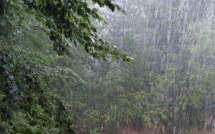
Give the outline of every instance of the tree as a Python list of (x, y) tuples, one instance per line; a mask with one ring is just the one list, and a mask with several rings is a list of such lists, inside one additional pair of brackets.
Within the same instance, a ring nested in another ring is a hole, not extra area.
[[(97, 13), (98, 9), (94, 8), (89, 8), (89, 4), (87, 2), (78, 0), (73, 1), (69, 0), (41, 0), (17, 0), (13, 1), (5, 0), (0, 1), (0, 43), (1, 47), (0, 78), (0, 97), (2, 100), (0, 109), (0, 133), (48, 133), (52, 132), (61, 133), (75, 133), (71, 116), (66, 107), (62, 98), (55, 93), (60, 91), (58, 86), (53, 86), (50, 84), (57, 80), (59, 84), (74, 78), (78, 81), (78, 76), (70, 69), (62, 67), (57, 67), (51, 60), (56, 62), (57, 58), (49, 57), (44, 52), (37, 52), (47, 48), (39, 44), (34, 38), (39, 34), (42, 35), (35, 39), (39, 40), (47, 36), (42, 33), (47, 33), (53, 43), (53, 48), (60, 55), (64, 54), (71, 55), (71, 44), (78, 45), (82, 45), (89, 54), (94, 57), (106, 59), (111, 55), (115, 58), (121, 58), (124, 60), (131, 60), (126, 53), (113, 46), (109, 45), (108, 42), (102, 39), (96, 29), (91, 20), (94, 19), (101, 22), (99, 23), (105, 22)], [(117, 9), (122, 11), (120, 7), (108, 0), (94, 0), (92, 1), (102, 7), (106, 5), (113, 11)], [(51, 43), (47, 41), (43, 44)], [(72, 74), (75, 77), (70, 78)], [(55, 66), (55, 68), (50, 67)]]
[[(1, 9), (5, 9), (0, 11), (4, 13), (9, 13), (13, 15), (18, 16), (18, 20), (22, 19), (23, 15), (22, 12), (34, 15), (39, 22), (42, 28), (49, 33), (50, 38), (53, 42), (53, 47), (60, 55), (64, 53), (71, 54), (68, 48), (72, 44), (79, 44), (83, 46), (87, 52), (93, 56), (93, 57), (107, 59), (110, 53), (112, 55), (117, 59), (121, 58), (126, 61), (130, 61), (130, 57), (124, 52), (115, 47), (110, 45), (107, 41), (103, 40), (101, 35), (97, 32), (96, 28), (92, 22), (92, 18), (102, 23), (106, 23), (104, 19), (97, 13), (99, 9), (95, 8), (90, 8), (88, 3), (86, 1), (78, 0), (63, 0), (65, 1), (57, 0), (33, 0), (35, 1), (27, 0), (23, 0), (19, 1), (19, 0), (14, 1), (4, 0), (0, 3), (5, 3), (5, 5), (1, 4)], [(92, 0), (93, 4), (98, 4), (100, 7), (107, 6), (113, 11), (116, 9), (120, 11), (124, 11), (120, 7), (109, 0)]]

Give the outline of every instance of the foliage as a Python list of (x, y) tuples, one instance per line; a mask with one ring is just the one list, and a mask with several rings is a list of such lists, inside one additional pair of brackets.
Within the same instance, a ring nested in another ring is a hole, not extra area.
[[(189, 133), (192, 128), (204, 129), (205, 119), (214, 114), (214, 70), (214, 20), (213, 5), (211, 1), (185, 0), (147, 0), (143, 1), (139, 0), (134, 1), (124, 0), (111, 1), (97, 0), (90, 1), (70, 0), (60, 1), (56, 0), (50, 1), (38, 0), (26, 1), (7, 1), (5, 6), (1, 6), (1, 12), (0, 33), (1, 53), (0, 76), (1, 83), (0, 98), (6, 100), (0, 104), (1, 112), (0, 129), (9, 133), (64, 133), (71, 133), (68, 127), (75, 126), (77, 133), (119, 133), (125, 127), (132, 127), (138, 130), (155, 126), (164, 133)], [(124, 55), (128, 61), (127, 54), (117, 48), (127, 51), (135, 60), (130, 63), (122, 62)], [(54, 49), (61, 55), (66, 53), (73, 57), (63, 57), (55, 55), (48, 44), (54, 44)], [(126, 15), (119, 12), (112, 13), (115, 9), (122, 10), (118, 5), (125, 9)], [(122, 58), (116, 62), (108, 57)], [(107, 63), (97, 58), (108, 59)], [(105, 41), (103, 37), (110, 41), (110, 45)], [(110, 25), (102, 26), (107, 21)], [(103, 6), (107, 6), (110, 10), (106, 10)], [(107, 20), (104, 20), (99, 16), (103, 16)], [(86, 50), (91, 55), (85, 54)], [(100, 11), (96, 7), (102, 7)]]
[[(53, 56), (49, 46), (51, 42), (47, 40), (47, 34), (53, 43), (53, 48), (60, 55), (65, 54), (70, 55), (74, 50), (72, 44), (76, 45), (79, 44), (84, 47), (86, 52), (90, 53), (93, 57), (106, 59), (111, 55), (117, 59), (121, 58), (128, 61), (130, 59), (126, 53), (111, 45), (106, 41), (102, 39), (91, 20), (96, 20), (100, 22), (106, 23), (98, 14), (98, 8), (91, 8), (87, 2), (78, 0), (74, 1), (44, 0), (17, 0), (13, 1), (3, 0), (0, 3), (0, 49), (0, 95), (2, 100), (0, 109), (0, 133), (75, 133), (73, 126), (72, 114), (67, 107), (70, 103), (64, 104), (64, 101), (68, 101), (70, 97), (63, 98), (69, 90), (68, 89), (69, 86), (64, 86), (65, 83), (73, 83), (70, 85), (74, 86), (84, 82), (72, 69), (61, 66), (63, 63), (57, 64), (60, 60), (60, 56)], [(123, 11), (119, 6), (108, 0), (104, 1), (100, 0), (93, 0), (93, 2), (99, 4), (100, 7), (107, 6), (113, 11), (118, 10)]]
[[(47, 88), (47, 84), (45, 82), (45, 74), (49, 75), (48, 76), (60, 74), (60, 72), (54, 72), (55, 69), (48, 70), (42, 66), (46, 65), (48, 67), (50, 63), (49, 56), (46, 57), (37, 52), (35, 53), (28, 49), (17, 46), (6, 45), (5, 47), (1, 46), (1, 81), (0, 85), (2, 102), (1, 103), (1, 131), (7, 133), (48, 133), (52, 131), (61, 132), (74, 133), (74, 128), (72, 128), (72, 121), (70, 116), (67, 112), (65, 105), (64, 106), (63, 101)], [(50, 81), (52, 79), (47, 79), (46, 82)], [(36, 60), (32, 60), (33, 57)], [(58, 70), (64, 69), (59, 68)]]
[[(82, 123), (92, 128), (85, 128), (86, 132), (91, 129), (99, 130), (100, 132), (113, 133), (120, 132), (121, 128), (131, 126), (137, 130), (141, 130), (145, 127), (160, 126), (165, 133), (173, 133), (188, 132), (193, 128), (204, 129), (205, 119), (214, 114), (214, 81), (213, 83), (214, 75), (214, 20), (212, 16), (215, 14), (206, 5), (210, 5), (211, 1), (204, 2), (183, 0), (176, 1), (174, 0), (168, 1), (164, 0), (158, 1), (124, 1), (118, 0), (117, 2), (123, 6), (128, 16), (121, 16), (119, 12), (112, 15), (108, 11), (104, 10), (103, 15), (109, 23), (106, 35), (110, 42), (125, 50), (132, 55), (135, 59), (131, 64), (121, 62), (121, 61), (105, 63), (90, 58), (86, 66), (91, 70), (92, 77), (85, 77), (89, 86), (86, 95), (87, 101), (84, 108), (90, 111), (93, 109), (101, 116), (99, 121), (98, 118), (90, 118), (87, 116), (83, 116)], [(89, 126), (89, 122), (100, 122), (95, 126)], [(195, 4), (195, 8), (191, 7)]]
[[(101, 22), (105, 21), (97, 14), (98, 10), (95, 8), (90, 8), (87, 2), (78, 0), (73, 1), (67, 0), (62, 1), (58, 0), (33, 0), (35, 1), (27, 0), (23, 0), (21, 1), (7, 1), (7, 5), (6, 9), (11, 13), (19, 17), (15, 19), (20, 19), (24, 16), (18, 13), (25, 12), (36, 16), (36, 17), (43, 29), (49, 32), (50, 39), (54, 42), (53, 44), (54, 50), (58, 52), (61, 56), (64, 53), (71, 54), (68, 47), (72, 44), (77, 45), (75, 44), (80, 44), (85, 48), (86, 52), (90, 53), (93, 57), (102, 58), (106, 60), (109, 54), (113, 55), (117, 59), (121, 58), (126, 61), (130, 60), (129, 56), (124, 52), (115, 47), (116, 46), (109, 45), (107, 41), (103, 40), (97, 31), (95, 26), (92, 23), (91, 18), (95, 19)], [(94, 3), (98, 3), (101, 7), (105, 6), (109, 7), (113, 12), (116, 9), (122, 11), (122, 9), (117, 5), (113, 3), (109, 0), (93, 0)]]

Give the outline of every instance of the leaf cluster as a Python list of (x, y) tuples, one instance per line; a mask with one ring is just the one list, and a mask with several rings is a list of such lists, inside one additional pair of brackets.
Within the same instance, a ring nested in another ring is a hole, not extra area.
[[(36, 16), (38, 21), (42, 23), (44, 29), (49, 30), (49, 36), (53, 43), (53, 47), (56, 52), (60, 55), (64, 54), (71, 55), (69, 48), (72, 44), (76, 45), (78, 44), (84, 47), (85, 51), (94, 57), (101, 58), (106, 60), (111, 55), (118, 59), (120, 58), (126, 61), (131, 60), (129, 56), (123, 51), (109, 44), (106, 40), (102, 39), (102, 37), (98, 32), (91, 19), (101, 22), (105, 22), (105, 20), (98, 14), (98, 10), (95, 8), (91, 9), (88, 4), (89, 3), (79, 0), (32, 0), (34, 1), (28, 0), (23, 0), (21, 1), (7, 1), (10, 8), (15, 9), (20, 6), (20, 10)], [(123, 11), (118, 5), (113, 3), (109, 0), (95, 0), (92, 2), (97, 3), (102, 7), (105, 6), (109, 7), (114, 12), (116, 7), (117, 10)], [(12, 12), (16, 14), (16, 11)]]

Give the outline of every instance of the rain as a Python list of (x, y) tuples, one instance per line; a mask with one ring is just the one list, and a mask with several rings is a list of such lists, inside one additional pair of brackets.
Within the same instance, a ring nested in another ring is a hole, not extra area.
[(197, 134), (215, 134), (215, 0), (71, 0), (23, 0), (15, 1), (1, 0), (0, 5), (0, 134), (39, 134), (76, 134)]
[(119, 12), (112, 13), (109, 9), (103, 8), (100, 10), (101, 14), (109, 24), (101, 31), (111, 44), (116, 46), (128, 52), (134, 59), (132, 62), (128, 63), (120, 61), (109, 60), (107, 64), (100, 60), (95, 62), (101, 66), (90, 66), (97, 71), (101, 71), (94, 79), (95, 85), (90, 88), (96, 91), (87, 95), (91, 97), (92, 107), (101, 117), (96, 127), (99, 133), (107, 133), (138, 134), (142, 133), (147, 134), (166, 134), (209, 133), (214, 132), (214, 87), (214, 62), (215, 51), (214, 46), (214, 14), (214, 1), (196, 0), (137, 0), (133, 1), (125, 0), (117, 0), (116, 2), (125, 10), (126, 14)]

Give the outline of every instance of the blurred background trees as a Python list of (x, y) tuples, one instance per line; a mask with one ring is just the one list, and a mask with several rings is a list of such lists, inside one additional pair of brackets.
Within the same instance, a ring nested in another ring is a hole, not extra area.
[[(1, 47), (0, 64), (0, 99), (0, 132), (5, 133), (74, 133), (74, 128), (79, 133), (121, 133), (122, 129), (129, 126), (138, 131), (144, 129), (145, 133), (151, 128), (155, 126), (163, 133), (190, 133), (194, 127), (201, 131), (205, 129), (211, 130), (211, 126), (205, 126), (205, 120), (214, 117), (215, 93), (214, 75), (215, 71), (214, 25), (214, 1), (184, 0), (118, 0), (111, 3), (98, 0), (85, 2), (75, 1), (67, 1), (68, 7), (78, 6), (73, 10), (66, 12), (65, 3), (56, 0), (52, 8), (48, 1), (4, 1), (8, 4), (0, 3), (0, 43)], [(61, 13), (68, 14), (62, 18)], [(56, 12), (45, 12), (52, 9)], [(127, 53), (134, 58), (133, 62)], [(132, 62), (123, 62), (123, 60), (130, 61)], [(66, 54), (70, 56), (60, 56)]]

